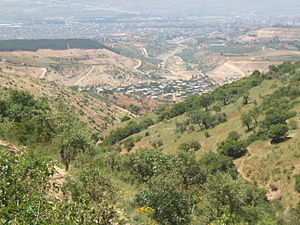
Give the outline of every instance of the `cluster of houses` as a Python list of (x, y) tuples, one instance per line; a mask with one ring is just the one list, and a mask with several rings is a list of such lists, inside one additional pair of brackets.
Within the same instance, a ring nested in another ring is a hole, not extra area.
[(158, 99), (173, 100), (183, 99), (193, 95), (199, 95), (203, 93), (207, 93), (211, 91), (216, 85), (212, 79), (206, 75), (200, 75), (196, 76), (189, 80), (169, 80), (158, 82), (153, 82), (138, 83), (124, 86), (120, 86), (115, 88), (96, 87), (95, 91), (99, 93), (104, 92), (116, 92), (123, 93), (128, 95), (135, 94), (154, 99)]

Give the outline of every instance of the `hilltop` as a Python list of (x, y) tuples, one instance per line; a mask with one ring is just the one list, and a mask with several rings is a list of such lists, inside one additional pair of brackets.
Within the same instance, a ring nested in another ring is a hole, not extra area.
[(83, 39), (72, 39), (68, 40), (60, 39), (55, 40), (4, 40), (0, 41), (0, 68), (6, 72), (28, 75), (38, 78), (42, 78), (69, 86), (79, 86), (83, 87), (91, 85), (101, 84), (105, 86), (114, 86), (147, 80), (148, 76), (144, 71), (140, 70), (142, 64), (141, 60), (120, 55), (118, 51), (111, 48), (96, 41)]

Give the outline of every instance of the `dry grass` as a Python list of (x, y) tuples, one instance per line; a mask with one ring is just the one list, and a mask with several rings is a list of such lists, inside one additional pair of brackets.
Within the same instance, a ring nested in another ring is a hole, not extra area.
[[(56, 50), (43, 49), (36, 52), (23, 51), (7, 52), (1, 52), (0, 57), (7, 60), (0, 62), (0, 66), (4, 72), (12, 72), (24, 75), (30, 75), (34, 77), (42, 77), (50, 81), (55, 81), (70, 86), (76, 85), (83, 86), (103, 83), (107, 83), (113, 86), (141, 81), (144, 77), (144, 73), (139, 70), (139, 66), (142, 64), (139, 60), (129, 58), (115, 53), (105, 49), (83, 50), (82, 49)], [(61, 67), (60, 71), (49, 67), (51, 65), (57, 65)], [(44, 73), (44, 69), (48, 69), (46, 73)], [(23, 64), (32, 65), (29, 67)], [(9, 62), (15, 62), (13, 64)], [(7, 69), (8, 66), (11, 69)]]
[[(242, 173), (243, 177), (247, 180), (257, 184), (268, 191), (268, 197), (270, 200), (279, 199), (285, 208), (292, 208), (300, 199), (300, 195), (294, 190), (294, 175), (300, 173), (300, 128), (291, 130), (289, 135), (291, 138), (281, 143), (272, 146), (269, 141), (258, 141), (249, 146), (249, 154), (235, 161), (238, 171)], [(243, 140), (252, 133), (246, 131), (245, 127), (243, 127), (240, 118), (241, 113), (246, 112), (256, 106), (252, 103), (256, 101), (259, 105), (262, 101), (262, 97), (273, 92), (275, 88), (283, 85), (278, 81), (265, 81), (260, 86), (253, 88), (250, 92), (251, 99), (250, 104), (242, 107), (241, 99), (235, 103), (225, 107), (224, 111), (228, 116), (228, 122), (219, 125), (212, 129), (208, 130), (210, 137), (206, 138), (203, 131), (197, 131), (189, 133), (177, 134), (175, 132), (177, 122), (183, 122), (187, 116), (182, 116), (158, 123), (148, 129), (150, 136), (145, 137), (134, 147), (133, 152), (137, 149), (147, 147), (152, 148), (151, 143), (155, 140), (161, 139), (163, 142), (162, 150), (166, 153), (174, 153), (180, 144), (191, 140), (195, 140), (200, 142), (202, 146), (201, 150), (196, 154), (199, 158), (204, 152), (216, 151), (219, 142), (223, 141), (227, 136), (230, 131), (236, 131), (242, 135)], [(294, 110), (298, 111), (298, 115), (295, 119), (300, 125), (299, 104)], [(144, 136), (145, 130), (133, 136)]]
[(101, 101), (90, 96), (75, 92), (68, 88), (63, 85), (58, 84), (35, 78), (29, 76), (19, 75), (12, 73), (1, 73), (0, 78), (0, 91), (2, 88), (2, 91), (8, 88), (27, 91), (37, 97), (47, 99), (50, 105), (53, 106), (59, 101), (61, 101), (68, 105), (74, 107), (75, 111), (80, 114), (81, 119), (87, 123), (90, 127), (96, 130), (103, 130), (112, 125), (120, 120), (124, 115), (129, 114), (129, 112), (121, 108), (114, 105), (109, 105)]

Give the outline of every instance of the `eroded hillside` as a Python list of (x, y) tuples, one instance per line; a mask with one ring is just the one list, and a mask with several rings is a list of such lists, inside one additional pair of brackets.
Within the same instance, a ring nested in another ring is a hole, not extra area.
[(29, 75), (38, 78), (43, 78), (52, 81), (58, 82), (70, 86), (84, 86), (98, 84), (104, 84), (113, 86), (145, 80), (147, 77), (144, 72), (140, 71), (141, 61), (139, 60), (129, 58), (106, 49), (81, 49), (55, 50), (41, 49), (35, 52), (27, 51), (1, 52), (1, 58), (2, 60), (0, 64), (3, 71)]

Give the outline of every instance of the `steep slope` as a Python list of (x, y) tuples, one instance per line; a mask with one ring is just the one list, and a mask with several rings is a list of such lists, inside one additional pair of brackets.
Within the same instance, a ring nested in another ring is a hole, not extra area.
[(36, 78), (30, 76), (20, 75), (13, 73), (6, 73), (2, 72), (0, 75), (0, 87), (1, 93), (9, 88), (20, 90), (24, 90), (29, 92), (35, 96), (41, 98), (47, 99), (49, 101), (50, 105), (54, 107), (57, 102), (61, 101), (73, 107), (80, 115), (81, 119), (87, 123), (90, 127), (96, 130), (101, 131), (112, 125), (125, 115), (130, 114), (128, 111), (117, 106), (108, 104), (90, 96), (76, 92), (68, 88), (63, 85)]
[[(299, 63), (294, 64), (286, 63), (277, 67), (273, 67), (268, 73), (262, 75), (263, 79), (258, 84), (251, 84), (257, 82), (250, 77), (223, 87), (223, 96), (230, 92), (235, 93), (228, 98), (228, 102), (223, 107), (219, 100), (216, 100), (214, 104), (210, 103), (207, 113), (214, 115), (219, 110), (227, 115), (227, 121), (213, 126), (207, 129), (199, 128), (198, 124), (191, 122), (197, 110), (205, 112), (199, 100), (191, 98), (187, 100), (182, 104), (178, 104), (172, 107), (158, 112), (158, 115), (149, 116), (156, 121), (155, 125), (134, 134), (118, 144), (122, 150), (123, 154), (127, 152), (126, 145), (130, 140), (136, 140), (133, 147), (130, 150), (134, 152), (141, 148), (148, 148), (150, 149), (159, 147), (165, 153), (175, 153), (179, 146), (187, 142), (196, 141), (201, 144), (201, 150), (197, 152), (197, 157), (201, 158), (203, 154), (210, 152), (218, 152), (219, 146), (227, 137), (230, 132), (238, 132), (247, 147), (247, 154), (234, 160), (242, 179), (257, 185), (267, 191), (267, 198), (270, 200), (278, 200), (286, 211), (296, 206), (300, 199), (300, 194), (295, 191), (295, 175), (300, 173), (299, 156), (300, 131), (299, 127), (300, 121), (300, 110), (299, 79), (298, 69)], [(296, 116), (281, 122), (289, 124), (289, 130), (286, 137), (277, 142), (272, 142), (268, 135), (270, 127), (263, 132), (268, 117), (270, 113), (276, 112), (278, 107), (283, 107), (283, 112), (294, 112)], [(241, 120), (242, 115), (255, 111), (256, 109), (261, 110), (256, 119), (257, 125), (253, 120), (249, 130)], [(217, 98), (217, 92), (221, 93), (220, 88), (211, 94)], [(290, 90), (294, 97), (289, 97), (285, 94)], [(193, 111), (193, 101), (198, 104)], [(106, 131), (106, 137), (110, 136), (109, 131)], [(127, 127), (124, 125), (118, 125), (118, 127)], [(258, 137), (262, 134), (265, 137)], [(246, 86), (248, 82), (251, 86)], [(221, 108), (218, 110), (216, 106)]]

